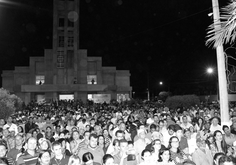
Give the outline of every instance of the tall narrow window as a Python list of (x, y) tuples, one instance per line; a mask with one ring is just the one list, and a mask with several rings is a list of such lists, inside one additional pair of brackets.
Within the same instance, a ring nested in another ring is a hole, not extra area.
[(36, 75), (36, 82), (35, 80), (36, 84), (37, 85), (43, 85), (45, 82), (45, 76), (43, 75)]
[(64, 36), (59, 36), (58, 43), (58, 47), (64, 47)]
[(57, 58), (57, 68), (64, 68), (64, 52), (62, 51), (58, 51)]
[(64, 27), (65, 26), (65, 22), (64, 24), (65, 20), (64, 18), (59, 18), (59, 27)]
[(74, 46), (73, 42), (74, 44), (74, 37), (68, 37), (68, 47), (73, 47)]
[(68, 19), (68, 27), (74, 27), (74, 22), (73, 22)]

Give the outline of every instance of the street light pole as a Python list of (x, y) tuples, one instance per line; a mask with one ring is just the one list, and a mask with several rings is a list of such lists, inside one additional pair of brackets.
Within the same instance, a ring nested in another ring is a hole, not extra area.
[[(229, 122), (229, 113), (228, 100), (227, 83), (226, 79), (225, 60), (223, 48), (223, 45), (219, 45), (216, 49), (217, 57), (218, 79), (219, 91), (220, 107), (221, 117), (221, 121), (222, 123), (226, 123)], [(221, 29), (220, 21), (219, 6), (218, 0), (212, 0), (213, 15), (214, 21), (214, 27), (217, 31), (217, 29)]]

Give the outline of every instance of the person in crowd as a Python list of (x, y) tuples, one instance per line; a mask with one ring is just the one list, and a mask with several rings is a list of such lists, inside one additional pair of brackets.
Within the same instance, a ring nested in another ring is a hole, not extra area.
[(170, 151), (168, 149), (164, 149), (159, 152), (158, 163), (156, 164), (161, 165), (175, 165), (175, 164), (172, 160), (171, 162), (170, 155)]
[(98, 136), (95, 134), (91, 134), (89, 138), (89, 145), (87, 147), (81, 148), (80, 152), (79, 153), (79, 157), (82, 159), (83, 154), (89, 152), (94, 156), (94, 162), (101, 164), (102, 164), (102, 157), (104, 156), (104, 152), (103, 149), (98, 146)]
[(183, 116), (182, 119), (182, 124), (180, 126), (184, 129), (188, 129), (192, 126), (194, 126), (190, 123), (189, 122), (187, 118), (187, 116)]
[(15, 147), (9, 150), (8, 154), (7, 152), (7, 157), (12, 158), (14, 161), (15, 163), (17, 155), (23, 152), (24, 152), (23, 144), (24, 140), (24, 137), (22, 135), (18, 134), (17, 136), (16, 134), (15, 141)]
[(174, 137), (171, 137), (169, 141), (169, 145), (168, 147), (170, 151), (171, 158), (176, 165), (181, 165), (181, 164), (184, 160), (183, 154), (181, 150), (179, 148), (179, 140), (176, 136), (172, 136)]
[(151, 152), (149, 150), (145, 149), (141, 152), (141, 156), (142, 160), (140, 164), (139, 162), (139, 165), (156, 165), (157, 162), (154, 162), (151, 157)]
[(212, 165), (213, 163), (213, 157), (210, 150), (206, 148), (206, 144), (204, 139), (198, 138), (196, 141), (197, 145), (197, 149), (193, 152), (192, 156), (192, 160), (197, 164), (195, 165)]
[(198, 128), (199, 126), (199, 131), (203, 130), (204, 128), (204, 121), (200, 116), (197, 120)]
[(127, 158), (126, 160), (127, 155), (128, 145), (128, 141), (124, 139), (123, 139), (119, 141), (119, 147), (120, 149), (118, 153), (114, 155), (114, 163), (117, 164), (126, 164)]
[(231, 157), (227, 156), (222, 156), (219, 160), (219, 165), (234, 165), (233, 161), (232, 161)]
[(60, 142), (56, 141), (54, 142), (53, 142), (52, 146), (52, 150), (54, 154), (54, 156), (55, 157), (51, 158), (51, 163), (57, 165), (67, 165), (69, 161), (69, 156), (68, 156), (64, 154), (63, 154), (62, 150), (62, 146)]
[(155, 139), (153, 142), (153, 146), (152, 146), (151, 150), (147, 149), (151, 152), (151, 157), (153, 161), (153, 162), (157, 162), (159, 158), (159, 155), (160, 151), (164, 149), (163, 147), (162, 149), (162, 145), (160, 140), (159, 139)]
[(161, 135), (163, 135), (163, 145), (167, 148), (168, 147), (170, 138), (176, 135), (175, 132), (175, 125), (169, 125), (168, 127), (168, 131)]
[(232, 146), (234, 141), (236, 141), (236, 136), (230, 132), (230, 128), (226, 125), (224, 125), (222, 129), (223, 129), (224, 135), (224, 139), (227, 145)]
[(80, 142), (77, 150), (79, 151), (77, 152), (79, 152), (81, 148), (87, 147), (87, 146), (89, 143), (90, 132), (89, 131), (85, 131), (83, 137), (84, 135), (84, 139)]
[(31, 117), (29, 117), (29, 119), (27, 123), (25, 125), (25, 133), (27, 133), (34, 129), (38, 127), (38, 125), (33, 122), (33, 118)]
[(47, 150), (42, 150), (39, 155), (38, 158), (38, 163), (37, 161), (36, 165), (51, 165), (51, 151)]
[(215, 165), (219, 165), (219, 160), (222, 156), (226, 156), (225, 155), (224, 153), (216, 153), (213, 158), (214, 164)]
[(222, 132), (221, 126), (219, 124), (219, 118), (217, 117), (213, 117), (211, 120), (211, 124), (210, 128), (211, 134), (214, 134), (215, 130), (216, 132), (217, 130)]
[(15, 135), (19, 133), (18, 132), (17, 125), (11, 122), (13, 121), (13, 120), (11, 116), (9, 118), (8, 116), (7, 122), (3, 127), (3, 129), (7, 129), (11, 132), (12, 131), (14, 131)]
[(74, 155), (70, 156), (68, 165), (81, 165), (82, 163), (78, 155)]
[(49, 140), (48, 142), (48, 140), (44, 138), (40, 138), (38, 141), (39, 147), (38, 145), (39, 152), (45, 150), (51, 150), (51, 144)]
[(224, 139), (223, 140), (223, 135), (221, 131), (220, 130), (216, 130), (213, 135), (214, 137), (214, 141), (212, 146), (211, 149), (213, 155), (219, 152), (223, 152), (223, 153), (227, 154), (228, 148), (226, 143)]
[(72, 149), (69, 148), (70, 146), (66, 139), (62, 138), (61, 138), (57, 140), (60, 144), (61, 142), (62, 150), (62, 154), (65, 155), (69, 156), (70, 157), (72, 155), (70, 150)]
[(104, 152), (105, 154), (107, 149), (105, 146), (105, 139), (103, 135), (99, 135), (98, 138), (98, 146), (102, 148)]
[(33, 164), (36, 164), (37, 162), (37, 161), (39, 154), (40, 153), (36, 152), (37, 144), (37, 140), (33, 137), (29, 137), (31, 138), (27, 139), (26, 144), (26, 148), (27, 148), (25, 152), (20, 155), (16, 155), (20, 157), (15, 159), (18, 161), (17, 162), (17, 165)]
[(13, 159), (9, 157), (7, 157), (7, 149), (8, 151), (7, 143), (3, 140), (1, 140), (0, 143), (0, 158), (1, 158), (5, 159), (3, 158), (7, 159), (8, 164), (10, 165), (14, 165), (15, 163)]
[(138, 140), (134, 142), (134, 146), (136, 153), (137, 153), (139, 162), (141, 162), (141, 154), (142, 152), (149, 143), (150, 145), (151, 141), (147, 138), (146, 137), (146, 131), (143, 129), (139, 129), (138, 131), (138, 135), (139, 139)]
[(184, 132), (185, 138), (186, 136), (187, 141), (188, 145), (187, 143), (188, 147), (188, 153), (187, 152), (185, 153), (190, 154), (191, 155), (195, 150), (197, 148), (196, 139), (191, 137), (190, 129), (185, 129)]
[(82, 160), (84, 165), (102, 165), (99, 163), (94, 161), (94, 157), (92, 153), (88, 152), (84, 153), (82, 156)]
[(103, 165), (114, 165), (114, 157), (113, 156), (109, 154), (105, 154), (103, 157)]

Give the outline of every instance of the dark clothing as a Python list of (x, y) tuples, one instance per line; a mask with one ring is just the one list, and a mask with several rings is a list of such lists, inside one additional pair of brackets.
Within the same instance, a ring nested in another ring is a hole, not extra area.
[(38, 125), (34, 123), (28, 123), (30, 122), (26, 123), (25, 128), (25, 133), (27, 133), (31, 130), (38, 128)]
[(60, 165), (58, 164), (63, 165), (68, 165), (69, 160), (69, 156), (64, 155), (62, 159), (60, 160), (56, 159), (55, 157), (51, 159), (51, 164), (54, 165)]

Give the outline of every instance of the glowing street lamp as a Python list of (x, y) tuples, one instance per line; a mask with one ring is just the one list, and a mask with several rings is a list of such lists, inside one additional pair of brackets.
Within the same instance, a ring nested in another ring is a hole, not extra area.
[(208, 69), (207, 67), (207, 72), (208, 74), (212, 74), (214, 71), (214, 69), (210, 67)]
[(161, 81), (160, 80), (159, 85), (163, 85), (163, 82)]

